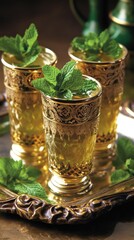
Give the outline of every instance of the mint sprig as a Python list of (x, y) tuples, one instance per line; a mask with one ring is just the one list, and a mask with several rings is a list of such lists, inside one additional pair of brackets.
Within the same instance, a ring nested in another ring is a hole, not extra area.
[(41, 48), (39, 45), (37, 40), (38, 36), (38, 32), (36, 27), (35, 24), (31, 23), (28, 29), (25, 30), (24, 36), (20, 36), (18, 33), (15, 37), (8, 37), (6, 36), (0, 37), (0, 51), (2, 51), (14, 55), (18, 61), (19, 61), (18, 66), (24, 67), (34, 62), (38, 56), (41, 50)]
[(106, 58), (116, 59), (120, 57), (122, 53), (122, 49), (119, 44), (116, 40), (112, 39), (108, 29), (105, 29), (104, 31), (99, 34), (93, 33), (95, 32), (91, 32), (86, 36), (79, 36), (74, 38), (71, 42), (71, 46), (74, 51), (82, 53), (84, 55), (82, 55), (85, 60), (92, 61), (102, 61), (109, 60)]
[(113, 160), (113, 164), (115, 168), (115, 169), (111, 175), (111, 182), (113, 183), (117, 183), (127, 179), (130, 177), (134, 176), (134, 142), (131, 140), (125, 137), (122, 137), (118, 139), (117, 144), (117, 149), (116, 158), (114, 162)]
[(37, 182), (37, 180), (41, 173), (41, 171), (36, 168), (32, 166), (27, 166), (23, 164), (21, 160), (17, 161), (14, 160), (10, 158), (2, 157), (0, 159), (0, 184), (1, 184), (6, 187), (10, 190), (16, 193), (21, 194), (27, 194), (42, 198), (46, 200), (47, 202), (51, 203), (46, 194), (45, 190), (39, 182)]
[(72, 99), (73, 94), (87, 94), (87, 91), (95, 90), (97, 88), (97, 84), (95, 81), (89, 80), (85, 80), (80, 70), (76, 69), (76, 62), (74, 61), (69, 61), (64, 65), (62, 69), (58, 69), (57, 67), (48, 65), (43, 66), (42, 70), (44, 77), (42, 78), (36, 79), (32, 81), (32, 85), (36, 88), (41, 91), (46, 95), (54, 97), (58, 97), (68, 99)]

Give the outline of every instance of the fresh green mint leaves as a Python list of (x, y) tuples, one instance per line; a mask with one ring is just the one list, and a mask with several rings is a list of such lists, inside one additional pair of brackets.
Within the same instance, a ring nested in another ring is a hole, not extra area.
[(47, 65), (43, 66), (42, 70), (43, 72), (44, 77), (42, 78), (33, 80), (32, 83), (33, 86), (44, 93), (44, 94), (49, 96), (63, 98), (68, 99), (72, 99), (73, 93), (83, 94), (87, 94), (87, 91), (95, 90), (97, 87), (97, 83), (91, 80), (84, 80), (82, 74), (80, 70), (76, 69), (76, 62), (74, 61), (70, 61), (65, 64), (61, 70), (54, 66)]
[(18, 33), (15, 37), (11, 37), (3, 36), (5, 37), (0, 37), (0, 51), (2, 51), (14, 55), (19, 62), (19, 66), (24, 67), (34, 62), (38, 56), (41, 50), (40, 45), (39, 47), (37, 39), (38, 37), (38, 33), (35, 25), (32, 22), (29, 27), (25, 32), (23, 37), (21, 37)]
[(27, 166), (23, 164), (21, 160), (17, 161), (12, 160), (14, 159), (2, 157), (0, 159), (0, 184), (4, 185), (6, 187), (10, 190), (16, 193), (21, 194), (27, 194), (42, 198), (49, 202), (47, 195), (44, 189), (40, 183), (38, 182), (37, 181), (38, 176), (39, 177), (41, 173), (40, 170), (39, 170), (32, 166)]
[(134, 145), (133, 141), (125, 137), (122, 137), (118, 139), (117, 144), (117, 150), (116, 159), (113, 163), (115, 168), (115, 171), (112, 173), (111, 178), (111, 182), (113, 183), (117, 183), (127, 179), (130, 177), (134, 176)]
[(98, 35), (96, 33), (92, 32), (91, 32), (86, 36), (75, 37), (72, 41), (71, 44), (72, 49), (76, 52), (80, 52), (84, 54), (82, 56), (86, 59), (84, 60), (95, 61), (104, 61), (108, 60), (108, 56), (111, 59), (116, 59), (120, 57), (122, 53), (122, 49), (118, 43), (113, 39), (112, 40), (109, 32), (108, 29), (106, 29)]

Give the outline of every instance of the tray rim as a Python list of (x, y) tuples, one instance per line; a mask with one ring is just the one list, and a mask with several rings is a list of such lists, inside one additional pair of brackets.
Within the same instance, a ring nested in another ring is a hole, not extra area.
[(86, 196), (88, 200), (83, 203), (75, 205), (76, 204), (69, 204), (66, 206), (58, 204), (51, 204), (40, 198), (36, 197), (26, 194), (21, 194), (19, 195), (13, 192), (1, 185), (0, 186), (0, 193), (6, 194), (7, 198), (5, 199), (0, 198), (0, 212), (10, 213), (18, 215), (23, 218), (30, 220), (39, 221), (49, 224), (82, 224), (87, 223), (112, 210), (115, 206), (120, 205), (127, 201), (134, 200), (134, 177), (129, 179), (113, 185), (107, 187), (97, 193)]

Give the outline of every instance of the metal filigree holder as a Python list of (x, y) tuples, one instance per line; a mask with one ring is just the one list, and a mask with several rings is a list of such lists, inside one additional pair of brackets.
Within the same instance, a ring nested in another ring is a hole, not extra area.
[(64, 195), (68, 196), (84, 194), (90, 190), (92, 186), (90, 179), (90, 174), (92, 166), (92, 157), (95, 144), (96, 140), (96, 134), (98, 126), (98, 122), (100, 110), (101, 98), (101, 87), (98, 82), (98, 88), (95, 92), (93, 96), (78, 99), (70, 100), (51, 98), (46, 96), (42, 94), (43, 110), (43, 114), (47, 147), (48, 147), (48, 167), (51, 174), (50, 178), (48, 181), (48, 185), (51, 191), (58, 195), (64, 196)]
[(46, 163), (47, 155), (43, 125), (42, 107), (41, 96), (39, 92), (32, 87), (31, 82), (34, 79), (42, 77), (42, 65), (40, 65), (40, 60), (42, 64), (55, 64), (57, 60), (56, 55), (51, 50), (42, 48), (41, 56), (39, 54), (39, 64), (37, 59), (35, 65), (33, 62), (33, 66), (21, 68), (14, 65), (12, 55), (4, 53), (1, 60), (3, 64), (4, 76), (4, 82), (6, 90), (6, 96), (8, 104), (9, 117), (10, 121), (10, 128), (12, 144), (10, 154), (13, 159), (16, 160), (22, 159), (26, 164), (31, 164), (35, 166), (43, 167)]
[(81, 70), (83, 74), (94, 77), (96, 79), (101, 83), (102, 87), (102, 101), (101, 112), (100, 116), (99, 127), (97, 135), (95, 151), (94, 156), (94, 171), (97, 173), (102, 170), (102, 174), (103, 173), (112, 167), (112, 160), (114, 159), (116, 150), (117, 126), (117, 119), (119, 112), (119, 108), (121, 104), (123, 92), (124, 82), (125, 70), (127, 55), (127, 49), (121, 45), (122, 49), (123, 49), (123, 53), (122, 57), (114, 61), (110, 62), (90, 62), (82, 59), (78, 57), (78, 53), (76, 53), (70, 48), (68, 53), (71, 58), (77, 62), (77, 67)]

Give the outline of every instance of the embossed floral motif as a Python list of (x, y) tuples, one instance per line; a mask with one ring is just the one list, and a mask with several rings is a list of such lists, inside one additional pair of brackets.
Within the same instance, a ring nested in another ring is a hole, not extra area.
[[(5, 84), (6, 85), (12, 87), (12, 89), (14, 89), (24, 91), (29, 90), (33, 91), (33, 86), (31, 85), (31, 81), (34, 79), (38, 78), (42, 76), (42, 72), (41, 69), (37, 71), (38, 70), (25, 70), (11, 69), (4, 66)], [(11, 80), (12, 78), (12, 82)]]
[(78, 63), (78, 67), (82, 72), (82, 73), (95, 78), (105, 87), (109, 86), (116, 85), (116, 87), (123, 83), (124, 79), (124, 75), (125, 63), (124, 61), (119, 61), (121, 62), (109, 63), (105, 64), (105, 63), (98, 64), (94, 63), (94, 64), (80, 62)]
[(61, 102), (62, 103), (56, 102), (52, 101), (54, 100), (43, 99), (44, 105), (43, 112), (44, 117), (48, 118), (49, 119), (58, 123), (69, 124), (80, 124), (86, 121), (89, 121), (93, 119), (98, 117), (100, 110), (99, 111), (100, 103), (100, 97), (98, 101), (98, 98), (96, 101), (96, 99), (92, 102), (86, 103), (84, 102), (76, 104), (68, 104)]

